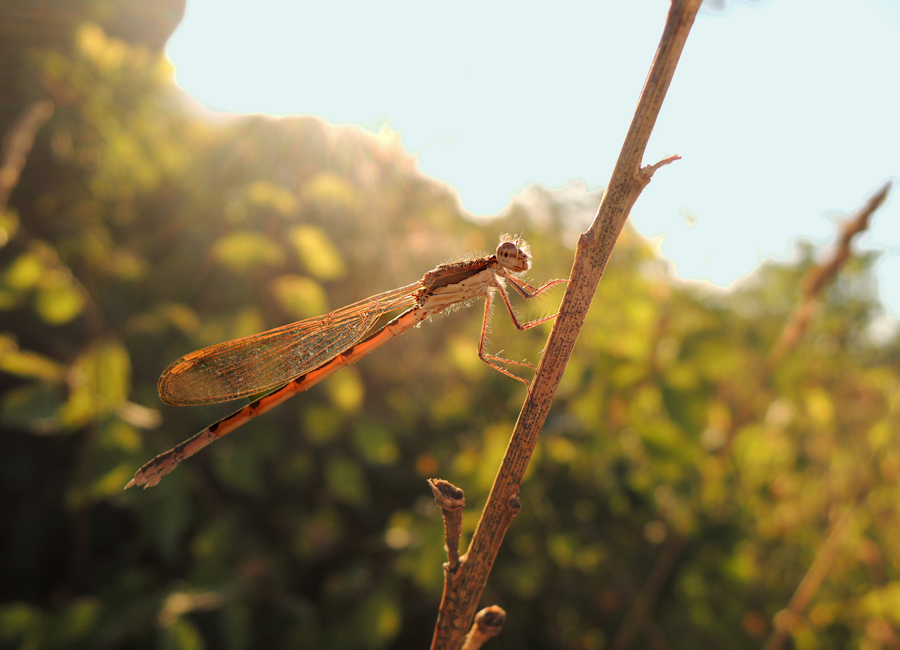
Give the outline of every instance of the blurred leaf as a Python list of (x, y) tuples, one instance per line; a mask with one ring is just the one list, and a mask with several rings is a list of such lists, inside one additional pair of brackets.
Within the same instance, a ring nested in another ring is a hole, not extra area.
[(129, 463), (122, 463), (97, 477), (90, 487), (90, 494), (93, 500), (101, 500), (120, 495), (124, 487), (133, 476), (135, 468)]
[(45, 623), (44, 617), (38, 608), (22, 602), (12, 602), (0, 605), (0, 640), (8, 643), (19, 642), (15, 647), (24, 648), (39, 647), (40, 640), (44, 633)]
[(162, 557), (165, 563), (174, 561), (181, 556), (186, 537), (185, 532), (193, 522), (193, 503), (184, 497), (187, 468), (179, 467), (164, 479), (169, 485), (166, 491), (129, 491), (127, 498), (135, 500), (140, 506), (134, 512), (140, 518), (145, 537), (141, 541), (141, 545), (147, 547)]
[(340, 412), (314, 404), (310, 404), (304, 408), (302, 414), (303, 432), (306, 439), (320, 444), (325, 443), (334, 439), (344, 418)]
[(201, 322), (198, 330), (193, 333), (193, 338), (202, 344), (207, 345), (255, 334), (261, 332), (266, 327), (259, 309), (255, 306), (242, 309), (236, 313), (228, 312), (216, 319), (209, 319)]
[(290, 230), (289, 235), (291, 241), (299, 258), (311, 275), (321, 280), (332, 280), (346, 276), (346, 267), (338, 250), (332, 243), (323, 230), (316, 227), (305, 225), (298, 225)]
[(0, 210), (0, 248), (4, 247), (17, 234), (19, 227), (19, 220), (18, 213), (13, 209), (7, 206)]
[(573, 565), (575, 556), (575, 547), (578, 545), (567, 535), (562, 533), (558, 533), (550, 537), (547, 551), (557, 566), (564, 569), (569, 568)]
[(357, 411), (361, 408), (365, 395), (365, 388), (357, 370), (351, 366), (340, 371), (329, 379), (325, 388), (333, 404), (341, 410), (348, 413)]
[(216, 581), (228, 567), (234, 566), (238, 552), (233, 543), (240, 535), (239, 525), (233, 516), (224, 513), (218, 516), (209, 518), (204, 521), (201, 529), (196, 532), (191, 539), (190, 550), (196, 561), (192, 567), (191, 573), (193, 581), (200, 583), (211, 583)]
[(816, 388), (811, 388), (805, 392), (805, 403), (807, 411), (814, 422), (820, 425), (826, 425), (832, 423), (834, 412), (833, 403), (830, 397), (824, 390)]
[(165, 650), (204, 650), (206, 646), (198, 629), (189, 619), (183, 618), (178, 618), (162, 629), (162, 639), (161, 647)]
[(217, 446), (213, 454), (216, 472), (223, 482), (237, 490), (243, 491), (250, 494), (263, 494), (265, 486), (264, 475), (265, 468), (264, 463), (274, 454), (278, 444), (276, 431), (259, 431), (255, 437), (251, 440), (242, 439), (230, 440), (228, 444)]
[(121, 67), (124, 63), (128, 53), (124, 43), (113, 39), (108, 39), (102, 29), (98, 25), (89, 24), (81, 27), (77, 33), (77, 44), (81, 52), (85, 54), (92, 62), (96, 63), (103, 69), (108, 71)]
[(57, 271), (49, 271), (41, 280), (36, 300), (36, 310), (45, 322), (54, 325), (61, 325), (67, 323), (80, 314), (85, 304), (85, 297), (79, 287), (75, 285), (67, 274)]
[[(430, 416), (435, 422), (445, 426), (467, 419), (467, 411), (472, 399), (471, 386), (460, 382), (435, 395), (430, 403)], [(468, 356), (475, 359), (477, 363), (484, 365), (470, 347)], [(475, 372), (480, 374), (480, 368)], [(455, 338), (452, 343), (456, 342)]]
[(322, 315), (327, 312), (327, 297), (321, 285), (306, 277), (290, 275), (284, 275), (272, 280), (272, 291), (281, 306), (288, 312), (298, 318), (304, 318)]
[(869, 616), (888, 619), (895, 625), (900, 625), (900, 582), (894, 581), (887, 585), (879, 588), (874, 589), (864, 596), (861, 603), (864, 610)]
[(168, 328), (173, 326), (182, 333), (191, 334), (195, 333), (201, 325), (200, 320), (195, 311), (188, 306), (180, 303), (162, 303), (130, 320), (129, 327), (136, 332), (146, 333), (156, 337), (162, 337)]
[(64, 368), (53, 360), (33, 352), (21, 350), (12, 338), (6, 335), (0, 335), (0, 370), (10, 374), (53, 382), (60, 381), (63, 376)]
[(79, 426), (100, 414), (114, 412), (126, 401), (131, 388), (131, 371), (129, 355), (120, 342), (112, 339), (98, 341), (74, 362), (71, 372), (71, 391), (69, 399), (60, 412), (60, 419), (67, 427)]
[(879, 421), (870, 428), (867, 434), (867, 440), (873, 452), (880, 452), (886, 449), (890, 445), (896, 441), (897, 433), (890, 425), (887, 421)]
[(304, 184), (301, 190), (300, 195), (303, 200), (319, 209), (339, 213), (352, 213), (358, 209), (359, 200), (353, 187), (344, 179), (329, 172), (320, 172)]
[(379, 589), (368, 596), (356, 617), (356, 629), (365, 630), (366, 634), (362, 638), (364, 648), (381, 648), (397, 635), (402, 620), (399, 605), (392, 591), (388, 589)]
[(4, 425), (11, 428), (17, 428), (40, 434), (58, 433), (62, 428), (62, 423), (58, 416), (64, 397), (62, 387), (44, 383), (26, 385), (5, 392), (0, 399), (0, 409)]
[(360, 505), (368, 501), (367, 491), (368, 487), (363, 473), (358, 463), (350, 459), (339, 457), (331, 457), (325, 465), (325, 478), (328, 489), (336, 498), (349, 504)]
[(480, 359), (477, 354), (477, 343), (478, 339), (465, 336), (453, 336), (446, 347), (455, 368), (462, 373), (466, 378), (471, 379), (484, 376), (486, 365)]
[(570, 463), (576, 459), (581, 453), (577, 447), (570, 441), (559, 437), (556, 437), (546, 440), (546, 453), (556, 462), (564, 465)]
[(56, 647), (72, 647), (87, 642), (99, 620), (101, 612), (101, 604), (96, 598), (87, 596), (76, 599), (70, 603), (60, 615), (56, 617), (51, 628), (52, 636), (51, 646)]
[(392, 465), (398, 462), (400, 458), (400, 452), (389, 429), (369, 420), (364, 420), (353, 428), (354, 443), (364, 459), (369, 463), (387, 465)]
[(251, 205), (258, 206), (271, 206), (278, 212), (283, 215), (290, 215), (297, 210), (298, 203), (293, 193), (286, 189), (275, 184), (264, 181), (258, 181), (249, 185), (246, 190), (247, 196)]
[(228, 604), (222, 613), (223, 626), (225, 626), (226, 650), (241, 650), (253, 648), (253, 612), (249, 606), (237, 604)]
[(696, 388), (700, 379), (698, 373), (698, 369), (687, 363), (675, 363), (670, 366), (666, 373), (666, 381), (672, 388), (683, 391), (688, 391)]
[(180, 590), (171, 593), (166, 597), (159, 615), (160, 622), (167, 627), (193, 612), (217, 609), (222, 605), (222, 599), (219, 593), (215, 591), (185, 590)]
[(266, 265), (273, 266), (280, 265), (284, 259), (284, 253), (281, 247), (276, 243), (264, 236), (252, 231), (238, 231), (220, 238), (214, 245), (211, 252), (214, 258), (222, 264), (238, 272), (244, 272), (257, 265)]
[(33, 252), (26, 252), (19, 255), (6, 271), (2, 275), (2, 284), (16, 290), (23, 290), (30, 289), (38, 285), (45, 271), (45, 268), (40, 256)]

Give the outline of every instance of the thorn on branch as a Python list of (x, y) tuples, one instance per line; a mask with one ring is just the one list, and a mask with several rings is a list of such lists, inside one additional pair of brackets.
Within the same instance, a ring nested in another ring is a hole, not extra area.
[(681, 155), (674, 155), (661, 160), (654, 164), (646, 166), (641, 168), (641, 174), (649, 180), (656, 171), (663, 166), (670, 164), (681, 159)]

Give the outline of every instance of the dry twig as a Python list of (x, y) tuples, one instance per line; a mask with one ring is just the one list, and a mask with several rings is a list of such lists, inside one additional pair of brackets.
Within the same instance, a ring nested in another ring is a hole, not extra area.
[(4, 139), (2, 159), (0, 163), (0, 212), (6, 207), (11, 194), (18, 182), (22, 170), (33, 145), (34, 139), (37, 132), (53, 114), (54, 106), (50, 101), (40, 101), (31, 105), (12, 127)]
[(510, 442), (468, 551), (455, 575), (448, 575), (432, 645), (433, 649), (460, 648), (506, 531), (520, 508), (518, 493), (531, 455), (592, 300), (618, 237), (637, 198), (658, 168), (679, 158), (675, 155), (648, 167), (641, 167), (644, 151), (700, 4), (702, 0), (673, 0), (661, 40), (638, 104), (634, 118), (594, 221), (579, 240), (567, 290)]
[(855, 214), (848, 217), (841, 228), (841, 234), (834, 253), (830, 260), (810, 268), (801, 282), (801, 298), (792, 317), (783, 329), (780, 337), (768, 356), (766, 368), (767, 375), (772, 372), (795, 346), (807, 329), (808, 325), (815, 313), (819, 295), (832, 282), (851, 255), (851, 243), (854, 237), (868, 228), (870, 217), (885, 201), (891, 186), (889, 181), (865, 203)]

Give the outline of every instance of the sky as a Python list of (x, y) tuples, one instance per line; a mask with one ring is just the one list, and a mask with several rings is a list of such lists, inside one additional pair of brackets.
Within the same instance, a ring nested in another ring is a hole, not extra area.
[[(418, 156), (421, 170), (452, 185), (466, 210), (480, 216), (499, 212), (532, 182), (556, 189), (574, 181), (594, 190), (607, 185), (654, 54), (668, 9), (669, 0), (564, 0), (554, 3), (458, 0), (455, 4), (392, 0), (385, 2), (270, 0), (187, 0), (186, 16), (167, 46), (179, 86), (212, 110), (237, 113), (314, 114), (336, 124), (357, 124), (376, 132), (385, 124), (400, 133), (404, 147)], [(725, 11), (702, 10), (696, 21), (645, 155), (644, 165), (677, 153), (684, 159), (659, 170), (632, 210), (632, 224), (644, 235), (655, 240), (680, 277), (725, 287), (750, 273), (764, 258), (790, 259), (797, 237), (825, 245), (834, 241), (836, 219), (853, 211), (888, 180), (894, 183), (893, 193), (859, 244), (883, 253), (876, 268), (889, 316), (900, 319), (900, 67), (900, 0), (724, 0)]]

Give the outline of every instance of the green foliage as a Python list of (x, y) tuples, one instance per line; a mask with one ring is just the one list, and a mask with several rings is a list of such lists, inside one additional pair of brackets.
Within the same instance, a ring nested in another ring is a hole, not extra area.
[[(522, 230), (534, 248), (536, 280), (566, 276), (573, 253), (556, 236), (587, 216), (551, 193), (514, 205), (503, 219), (476, 226), (461, 215), (454, 196), (422, 177), (394, 137), (331, 126), (312, 118), (228, 120), (215, 125), (180, 105), (161, 55), (111, 38), (89, 25), (73, 34), (71, 48), (40, 51), (41, 93), (54, 99), (58, 111), (39, 136), (32, 158), (45, 161), (40, 174), (27, 172), (0, 221), (0, 464), (4, 566), (0, 587), (0, 645), (13, 648), (103, 647), (242, 648), (270, 647), (403, 648), (427, 644), (441, 595), (443, 526), (424, 479), (441, 475), (467, 491), (464, 543), (471, 536), (525, 389), (476, 360), (480, 307), (439, 317), (192, 458), (151, 491), (120, 491), (136, 468), (228, 412), (228, 407), (169, 408), (156, 401), (156, 378), (169, 362), (196, 348), (312, 315), (412, 281), (438, 263), (495, 246), (497, 232)], [(877, 345), (866, 334), (878, 310), (867, 258), (857, 258), (825, 295), (811, 330), (765, 383), (760, 380), (764, 359), (796, 303), (798, 282), (815, 253), (805, 247), (794, 265), (770, 265), (729, 293), (713, 294), (676, 283), (646, 243), (626, 230), (603, 280), (522, 490), (523, 505), (494, 569), (484, 601), (506, 607), (510, 617), (493, 647), (601, 648), (612, 641), (642, 585), (676, 539), (684, 543), (649, 617), (671, 647), (758, 647), (820, 552), (829, 529), (848, 507), (854, 521), (826, 578), (793, 634), (796, 647), (876, 647), (900, 625), (900, 550), (897, 344)], [(497, 309), (490, 344), (509, 358), (537, 360), (547, 330), (516, 331)], [(521, 310), (532, 317), (552, 311), (559, 293)]]

